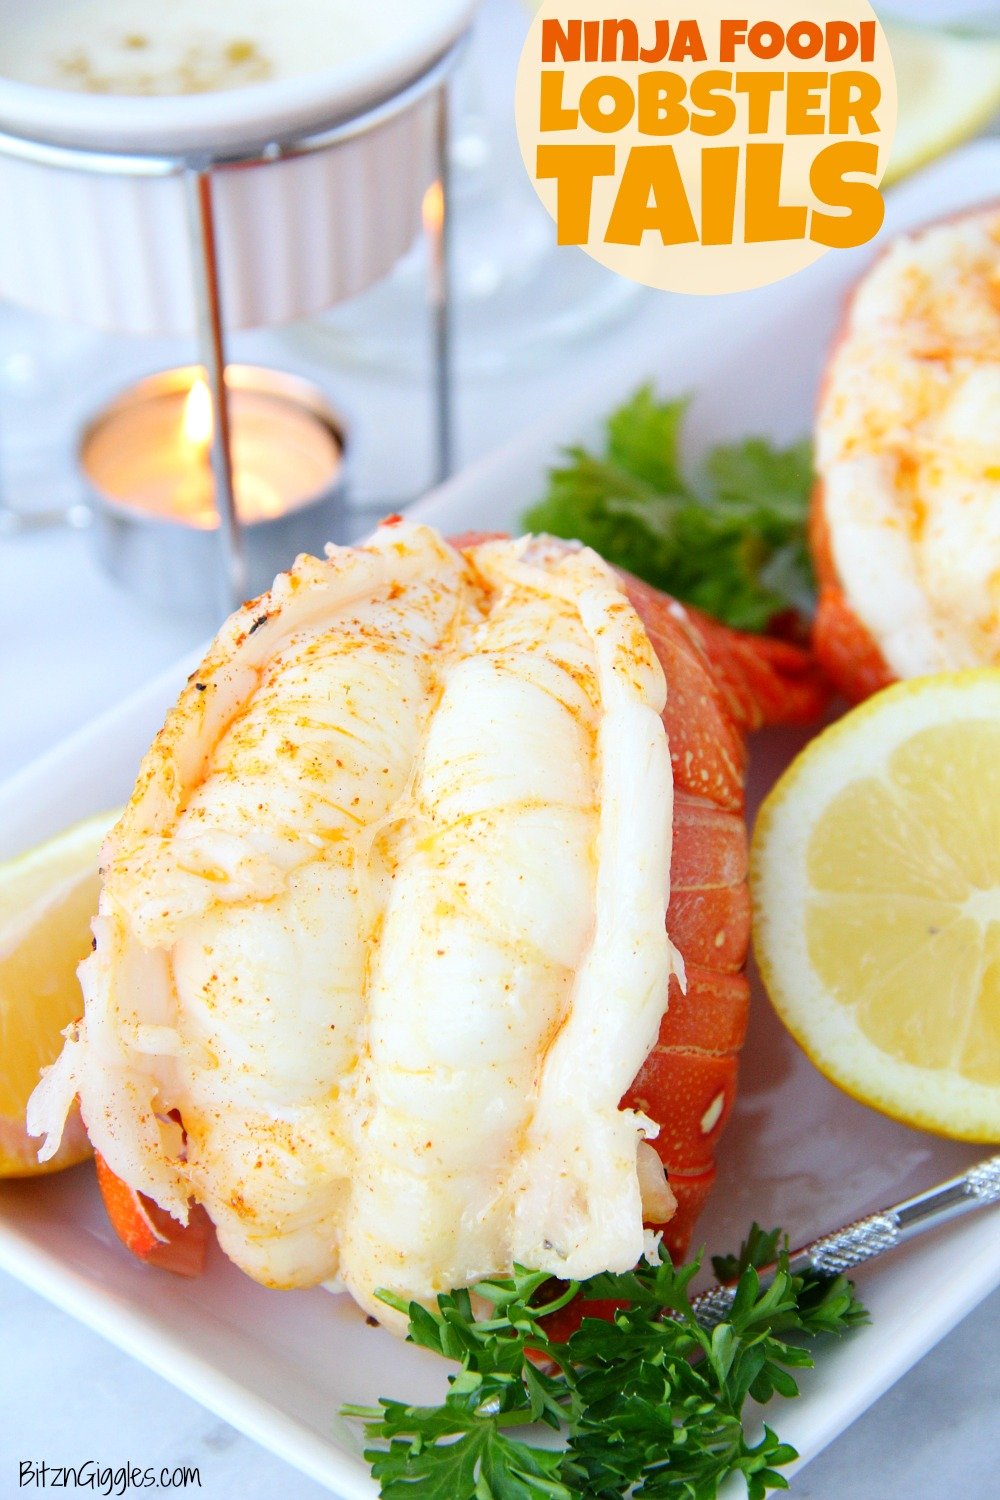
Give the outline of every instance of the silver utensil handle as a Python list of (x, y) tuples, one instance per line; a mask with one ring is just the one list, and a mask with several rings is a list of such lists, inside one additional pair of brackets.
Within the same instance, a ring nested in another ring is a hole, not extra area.
[[(930, 1228), (945, 1223), (975, 1209), (1000, 1202), (1000, 1155), (985, 1159), (967, 1172), (924, 1192), (815, 1239), (789, 1255), (789, 1269), (796, 1275), (811, 1271), (832, 1276), (844, 1273), (860, 1264), (878, 1256)], [(723, 1284), (692, 1299), (692, 1306), (699, 1323), (708, 1329), (725, 1320), (731, 1310), (737, 1289), (735, 1284)], [(778, 1268), (774, 1263), (758, 1271), (762, 1287), (771, 1283)]]

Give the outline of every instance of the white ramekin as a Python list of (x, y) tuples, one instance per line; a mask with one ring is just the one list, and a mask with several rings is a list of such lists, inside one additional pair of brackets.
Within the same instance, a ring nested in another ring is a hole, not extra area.
[[(366, 57), (315, 73), (216, 93), (157, 98), (90, 95), (30, 86), (0, 78), (0, 296), (33, 309), (110, 330), (143, 334), (190, 332), (196, 318), (183, 163), (212, 161), (224, 317), (229, 329), (274, 324), (309, 315), (357, 293), (385, 274), (410, 245), (419, 227), (422, 196), (435, 174), (435, 82), (441, 61), (468, 27), (477, 0), (383, 0), (391, 42)], [(298, 154), (295, 142), (330, 130), (333, 144)], [(244, 164), (239, 158), (263, 155), (273, 142), (281, 148), (271, 159)], [(0, 28), (5, 7), (22, 0), (0, 0)]]

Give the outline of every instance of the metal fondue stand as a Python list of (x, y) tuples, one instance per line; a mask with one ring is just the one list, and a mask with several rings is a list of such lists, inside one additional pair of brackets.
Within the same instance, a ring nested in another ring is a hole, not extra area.
[(434, 478), (439, 482), (451, 474), (453, 459), (452, 287), (450, 241), (449, 80), (467, 39), (463, 35), (425, 71), (385, 100), (327, 126), (230, 150), (171, 155), (108, 152), (55, 144), (0, 131), (0, 153), (39, 165), (89, 173), (138, 177), (183, 177), (195, 296), (197, 352), (212, 396), (213, 426), (210, 455), (224, 569), (226, 611), (242, 602), (249, 593), (245, 542), (234, 491), (231, 432), (225, 375), (227, 359), (213, 185), (218, 174), (333, 150), (399, 116), (430, 94), (434, 99), (434, 158), (440, 191), (440, 213), (424, 216), (423, 230), (428, 244), (428, 299), (430, 304), (433, 381)]

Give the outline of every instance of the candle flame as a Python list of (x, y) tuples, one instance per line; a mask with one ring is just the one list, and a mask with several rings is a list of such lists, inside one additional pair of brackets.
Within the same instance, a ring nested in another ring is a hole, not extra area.
[(182, 420), (182, 431), (185, 441), (196, 447), (207, 448), (211, 442), (213, 429), (212, 405), (208, 386), (203, 377), (197, 376), (185, 401)]
[(422, 220), (425, 231), (429, 233), (438, 233), (442, 227), (444, 216), (444, 198), (441, 180), (434, 180), (426, 190), (422, 202)]

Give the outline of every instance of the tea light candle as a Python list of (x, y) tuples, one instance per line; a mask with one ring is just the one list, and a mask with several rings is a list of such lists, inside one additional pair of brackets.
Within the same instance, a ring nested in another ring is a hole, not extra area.
[[(205, 608), (219, 567), (218, 542), (212, 534), (219, 526), (210, 460), (212, 416), (208, 390), (198, 366), (155, 374), (126, 390), (93, 418), (81, 437), (79, 457), (94, 508), (95, 534), (102, 561), (118, 580), (160, 603)], [(342, 512), (344, 428), (316, 388), (294, 377), (256, 367), (233, 365), (227, 371), (236, 509), (244, 528), (252, 592), (260, 592), (299, 550), (319, 550), (334, 534)]]
[[(153, 516), (206, 530), (218, 526), (209, 456), (213, 424), (208, 388), (197, 368), (167, 373), (144, 380), (116, 400), (90, 424), (81, 446), (81, 462), (91, 485), (103, 495)], [(240, 518), (246, 526), (284, 514), (330, 488), (341, 468), (342, 451), (339, 430), (314, 400), (305, 402), (288, 388), (288, 379), (268, 371), (231, 366), (228, 378), (235, 493)]]

